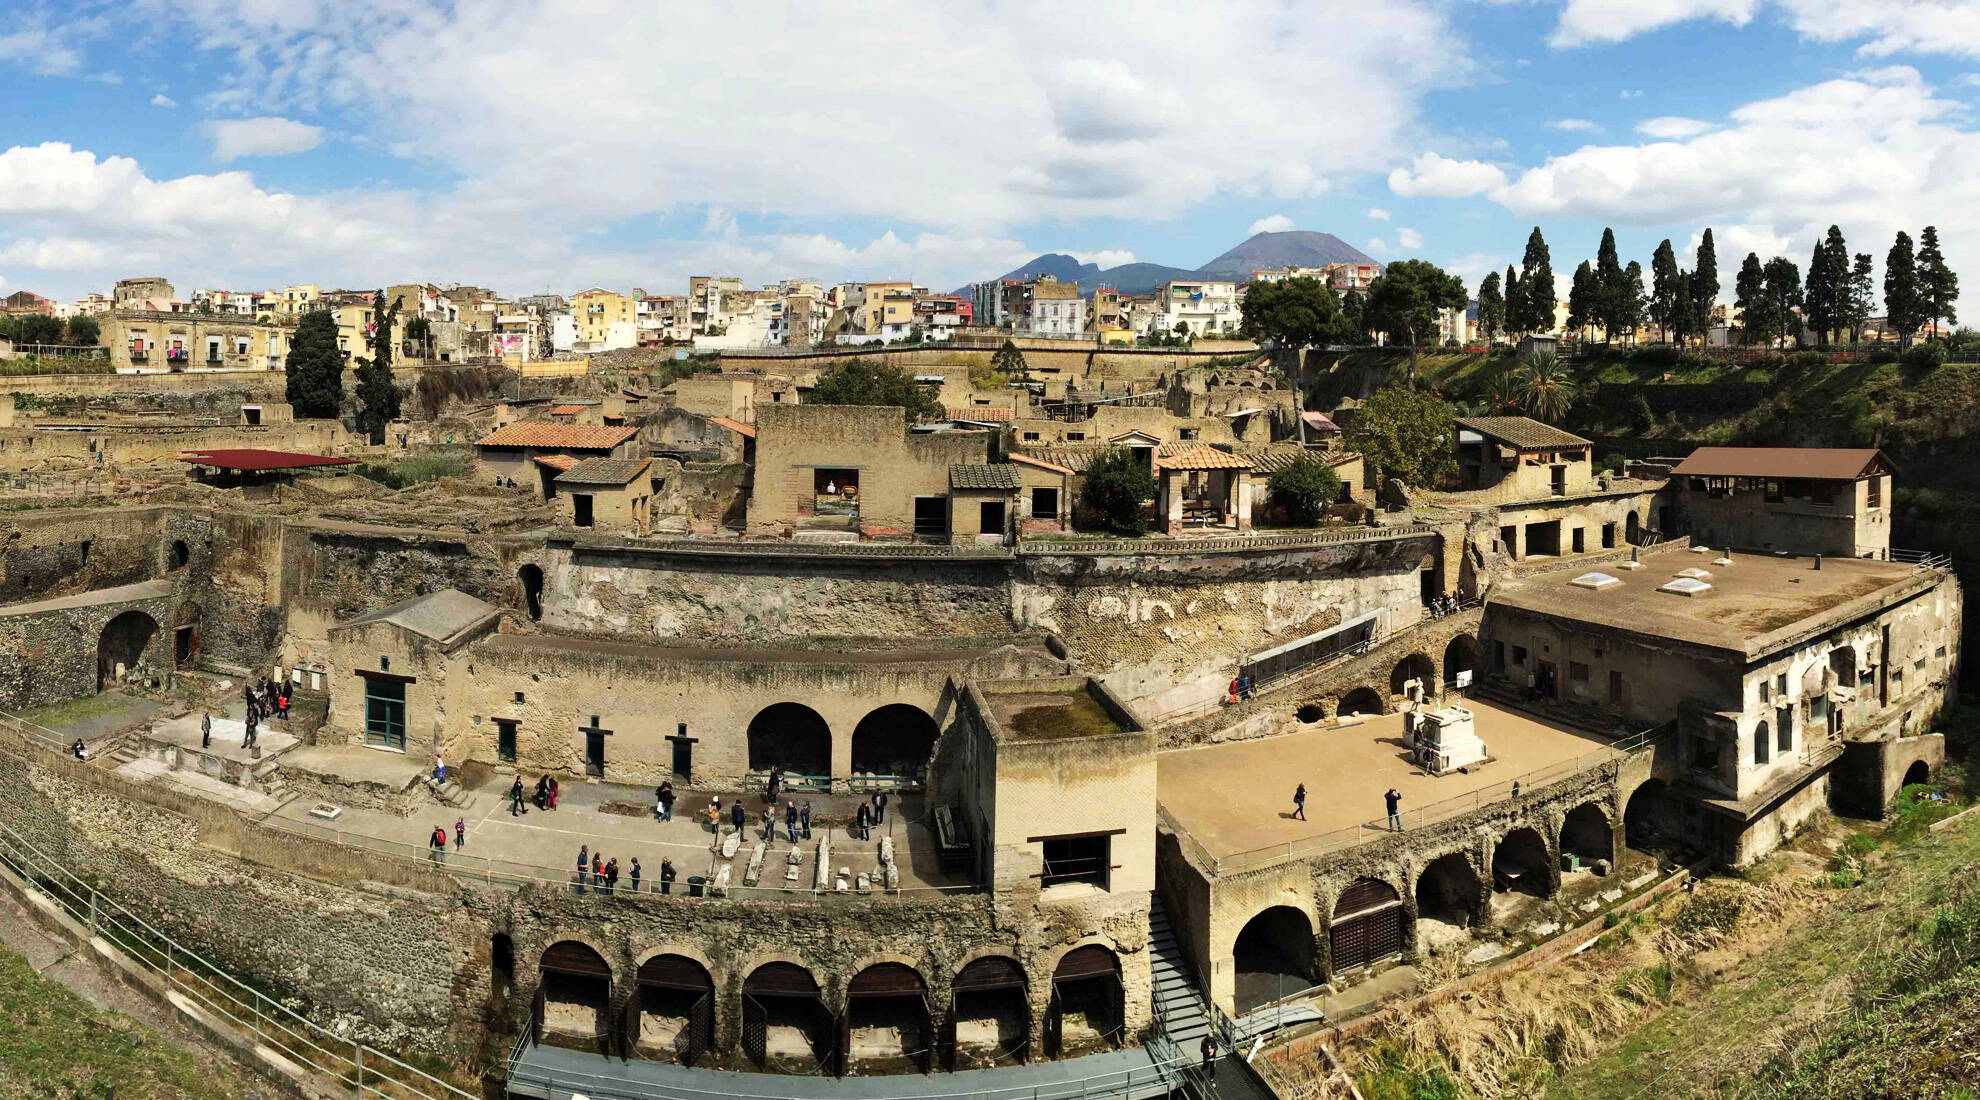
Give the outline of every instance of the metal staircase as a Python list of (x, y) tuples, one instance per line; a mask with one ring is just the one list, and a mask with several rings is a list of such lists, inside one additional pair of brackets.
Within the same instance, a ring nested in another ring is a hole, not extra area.
[(1191, 977), (1183, 954), (1160, 897), (1156, 896), (1152, 901), (1150, 913), (1151, 979), (1154, 1012), (1171, 1041), (1187, 1054), (1194, 1054), (1212, 1027), (1204, 1001)]

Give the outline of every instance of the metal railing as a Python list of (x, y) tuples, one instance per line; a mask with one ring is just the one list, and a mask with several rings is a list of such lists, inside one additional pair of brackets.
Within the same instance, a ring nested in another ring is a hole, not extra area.
[[(1523, 797), (1552, 784), (1647, 749), (1676, 729), (1674, 721), (1624, 738), (1611, 745), (1465, 793), (1400, 812), (1398, 818), (1404, 831), (1420, 829), (1516, 796)], [(1360, 823), (1302, 839), (1212, 858), (1209, 870), (1214, 874), (1236, 873), (1317, 856), (1372, 842), (1396, 831), (1386, 820)]]
[[(709, 1087), (680, 1086), (569, 1070), (554, 1070), (528, 1064), (521, 1050), (510, 1062), (508, 1084), (512, 1092), (520, 1088), (542, 1091), (546, 1095), (582, 1094), (595, 1100), (787, 1100), (788, 1092), (756, 1091), (740, 1082), (750, 1077), (772, 1077), (768, 1074), (710, 1073)], [(1132, 1091), (1172, 1089), (1186, 1058), (1170, 1044), (1170, 1052), (1149, 1051), (1149, 1064), (1080, 1078), (998, 1088), (975, 1088), (887, 1094), (891, 1100), (954, 1100), (966, 1096), (973, 1100), (1085, 1100)], [(1026, 1065), (1002, 1071), (1016, 1076), (1024, 1073)]]
[(1916, 565), (1925, 570), (1949, 570), (1952, 566), (1951, 556), (1941, 552), (1892, 548), (1888, 552), (1889, 560)]
[(339, 1036), (239, 980), (159, 930), (68, 870), (61, 861), (45, 854), (4, 822), (0, 822), (0, 862), (96, 936), (117, 947), (128, 959), (160, 976), (168, 989), (261, 1038), (275, 1052), (307, 1070), (349, 1088), (357, 1097), (439, 1100), (474, 1100), (477, 1096), (379, 1050)]

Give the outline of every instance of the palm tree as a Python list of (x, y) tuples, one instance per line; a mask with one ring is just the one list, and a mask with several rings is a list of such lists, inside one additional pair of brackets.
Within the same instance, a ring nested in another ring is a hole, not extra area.
[(1578, 387), (1554, 354), (1543, 352), (1534, 355), (1529, 361), (1526, 373), (1520, 384), (1521, 403), (1531, 417), (1544, 421), (1554, 421), (1560, 419), (1576, 400)]
[(1515, 370), (1500, 371), (1491, 381), (1486, 396), (1486, 402), (1490, 415), (1516, 415), (1523, 409), (1524, 404), (1521, 383)]

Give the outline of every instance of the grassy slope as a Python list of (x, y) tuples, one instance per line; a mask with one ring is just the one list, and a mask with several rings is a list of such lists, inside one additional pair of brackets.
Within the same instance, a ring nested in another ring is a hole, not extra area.
[[(1870, 868), (1865, 883), (1790, 927), (1775, 944), (1649, 1020), (1603, 1057), (1565, 1072), (1548, 1094), (1555, 1097), (1600, 1100), (1672, 1096), (1800, 1097), (1955, 1096), (1963, 1086), (1980, 1083), (1980, 1064), (1960, 1055), (1971, 1050), (1972, 1010), (1980, 1000), (1980, 981), (1972, 971), (1932, 981), (1912, 1006), (1873, 1005), (1865, 1015), (1848, 1011), (1864, 990), (1877, 987), (1908, 953), (1914, 953), (1933, 933), (1928, 921), (1961, 871), (1980, 865), (1980, 819), (1969, 819), (1943, 832), (1892, 850)], [(1798, 1052), (1792, 1059), (1775, 1057), (1786, 1049)]]
[(119, 1100), (239, 1097), (251, 1094), (240, 1078), (222, 1066), (168, 1043), (141, 1023), (119, 1013), (100, 1012), (65, 986), (39, 977), (19, 954), (0, 949), (0, 1095), (81, 1100), (105, 1097), (112, 1088)]

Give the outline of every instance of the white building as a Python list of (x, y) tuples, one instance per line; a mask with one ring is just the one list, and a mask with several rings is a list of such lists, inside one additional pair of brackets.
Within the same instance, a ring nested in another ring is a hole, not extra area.
[(1086, 309), (1076, 283), (1062, 283), (1050, 278), (1041, 278), (1031, 285), (1027, 329), (1033, 333), (1050, 336), (1079, 336), (1085, 333)]
[(1185, 325), (1192, 335), (1212, 335), (1236, 331), (1241, 322), (1235, 283), (1222, 281), (1180, 280), (1165, 284), (1157, 290), (1153, 328), (1172, 333), (1178, 324)]

